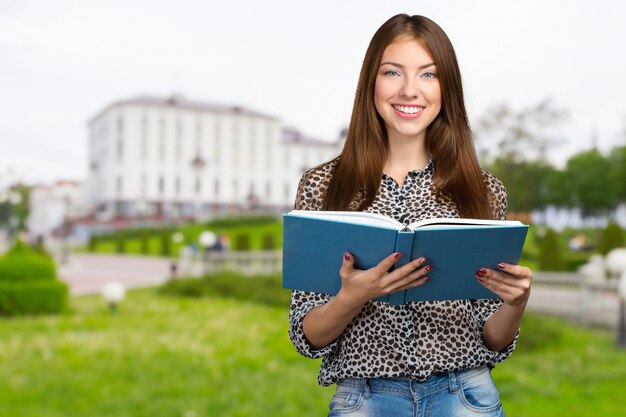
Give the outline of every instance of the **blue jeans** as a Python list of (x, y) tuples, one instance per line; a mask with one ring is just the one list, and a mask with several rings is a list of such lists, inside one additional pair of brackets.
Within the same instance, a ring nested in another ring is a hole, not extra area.
[(489, 368), (482, 367), (446, 374), (433, 375), (423, 382), (404, 379), (343, 379), (338, 382), (336, 392), (329, 405), (330, 411), (329, 417), (339, 416), (368, 417), (467, 417), (475, 416), (490, 417), (504, 417), (498, 391), (491, 377)]

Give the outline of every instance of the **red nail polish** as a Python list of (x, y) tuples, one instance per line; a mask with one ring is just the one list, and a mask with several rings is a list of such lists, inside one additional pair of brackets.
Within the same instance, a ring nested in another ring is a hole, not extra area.
[(498, 263), (497, 266), (499, 269), (503, 270), (505, 267), (506, 266), (502, 263)]
[(427, 258), (423, 257), (420, 262), (422, 264), (426, 263), (427, 262)]
[(427, 265), (425, 268), (425, 271), (429, 271), (432, 270), (432, 266), (431, 265)]
[(425, 282), (429, 282), (430, 280), (430, 278), (429, 277), (425, 277), (423, 281)]
[(398, 252), (396, 254), (395, 252), (394, 258), (399, 259), (401, 256), (402, 258), (402, 253)]
[(484, 277), (485, 273), (486, 275), (486, 270), (482, 268), (476, 271), (476, 275), (479, 277)]
[(350, 255), (346, 253), (344, 254), (344, 258), (346, 261), (350, 261), (351, 259)]

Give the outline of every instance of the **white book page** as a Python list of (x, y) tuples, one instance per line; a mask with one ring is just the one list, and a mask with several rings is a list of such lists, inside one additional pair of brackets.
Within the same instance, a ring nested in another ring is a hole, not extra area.
[(492, 220), (478, 219), (456, 218), (433, 218), (431, 219), (425, 219), (409, 224), (407, 227), (412, 230), (419, 228), (421, 229), (430, 228), (443, 228), (453, 226), (519, 226), (523, 225), (521, 222), (512, 220)]
[(379, 214), (362, 212), (344, 211), (319, 211), (297, 210), (291, 210), (288, 214), (304, 217), (326, 220), (330, 220), (349, 223), (382, 227), (398, 230), (403, 228), (402, 224), (394, 219)]

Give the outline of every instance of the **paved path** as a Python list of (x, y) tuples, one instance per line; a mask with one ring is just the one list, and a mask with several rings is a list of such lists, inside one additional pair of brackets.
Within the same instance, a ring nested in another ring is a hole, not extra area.
[(111, 281), (121, 282), (126, 288), (137, 288), (158, 285), (169, 279), (170, 269), (170, 261), (164, 258), (124, 255), (126, 256), (97, 254), (77, 254), (71, 253), (66, 264), (58, 266), (58, 276), (70, 285), (70, 291), (72, 295), (92, 294), (100, 292), (104, 284)]

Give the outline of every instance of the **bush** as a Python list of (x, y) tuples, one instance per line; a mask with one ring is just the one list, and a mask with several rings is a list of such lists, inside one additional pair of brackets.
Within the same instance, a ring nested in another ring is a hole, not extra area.
[(252, 225), (275, 224), (279, 222), (276, 217), (268, 216), (244, 216), (240, 217), (225, 217), (218, 219), (213, 220), (205, 224), (207, 228), (228, 228)]
[(277, 248), (275, 236), (271, 234), (265, 234), (263, 235), (262, 244), (262, 249), (265, 250), (273, 250)]
[(232, 272), (223, 272), (199, 278), (186, 278), (171, 280), (160, 287), (160, 293), (168, 295), (174, 295), (192, 297), (215, 296), (233, 298), (240, 300), (262, 304), (285, 307), (289, 305), (290, 299), (290, 291), (282, 288), (281, 275), (268, 275), (246, 276)]
[(40, 253), (34, 251), (21, 242), (18, 241), (10, 251), (4, 256), (0, 258), (0, 282), (16, 282), (39, 281), (50, 281), (56, 279), (56, 270), (55, 265), (49, 257)]
[(62, 311), (67, 303), (68, 293), (68, 288), (66, 284), (56, 279), (56, 269), (53, 261), (47, 255), (39, 253), (29, 248), (19, 240), (6, 255), (0, 258), (0, 315), (36, 314), (41, 313), (53, 313)]
[(93, 253), (94, 252), (96, 251), (98, 242), (98, 237), (94, 234), (92, 234), (89, 239), (88, 246), (88, 251)]
[(236, 234), (235, 244), (233, 249), (235, 250), (242, 251), (247, 251), (251, 249), (251, 242), (250, 235), (246, 234), (238, 234), (237, 236)]
[(148, 237), (147, 232), (143, 231), (139, 234), (140, 244), (140, 253), (143, 254), (148, 254), (149, 252)]
[(166, 231), (162, 233), (161, 234), (161, 255), (164, 256), (170, 256), (171, 247), (170, 242), (171, 238), (171, 234), (169, 230)]
[(564, 261), (562, 244), (557, 233), (548, 227), (545, 234), (541, 239), (539, 243), (538, 266), (541, 271), (561, 271), (565, 270), (565, 263)]
[(18, 282), (4, 282), (0, 281), (0, 315), (8, 316), (30, 314), (57, 313), (62, 311), (66, 307), (69, 291), (67, 284), (56, 280), (50, 281)]
[(625, 246), (624, 237), (624, 232), (621, 228), (617, 223), (611, 222), (603, 229), (598, 247), (599, 252), (603, 255), (605, 255), (613, 249)]

